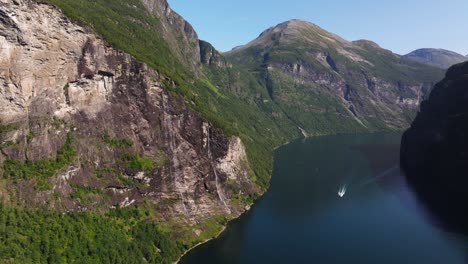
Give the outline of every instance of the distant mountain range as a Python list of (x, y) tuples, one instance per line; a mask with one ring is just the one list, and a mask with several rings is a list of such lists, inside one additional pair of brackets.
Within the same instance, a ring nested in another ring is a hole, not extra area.
[(404, 56), (407, 58), (429, 65), (437, 67), (444, 69), (447, 69), (453, 65), (463, 62), (468, 61), (468, 55), (466, 56), (452, 51), (441, 49), (437, 49), (425, 48), (423, 49), (419, 49), (412, 52)]
[(311, 134), (332, 133), (359, 130), (400, 129), (408, 125), (420, 103), (434, 83), (443, 77), (443, 73), (440, 69), (419, 63), (391, 52), (368, 40), (348, 41), (309, 22), (300, 20), (290, 20), (266, 30), (256, 39), (245, 45), (224, 54), (229, 62), (256, 75), (269, 94), (269, 98), (262, 98), (270, 107), (274, 105), (292, 122)]

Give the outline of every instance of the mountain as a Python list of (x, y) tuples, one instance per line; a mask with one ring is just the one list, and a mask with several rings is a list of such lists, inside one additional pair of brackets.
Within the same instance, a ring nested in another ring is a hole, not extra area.
[(200, 40), (190, 24), (171, 9), (166, 0), (4, 0), (0, 6), (0, 225), (0, 233), (10, 229), (1, 242), (9, 247), (0, 248), (0, 262), (35, 263), (49, 262), (122, 263), (171, 263), (191, 247), (216, 235), (228, 221), (242, 214), (267, 189), (272, 170), (273, 151), (277, 147), (303, 135), (380, 131), (405, 127), (421, 99), (441, 75), (441, 70), (413, 62), (380, 48), (370, 41), (349, 42), (304, 21), (291, 21), (269, 30), (252, 43), (227, 54), (221, 54), (208, 42)]
[[(240, 101), (221, 94), (203, 75), (199, 41), (190, 25), (170, 9), (165, 1), (132, 2), (126, 1), (55, 1), (7, 0), (0, 5), (0, 173), (0, 225), (15, 231), (1, 242), (9, 247), (0, 249), (0, 262), (34, 263), (53, 262), (70, 262), (73, 258), (88, 263), (139, 263), (144, 259), (150, 263), (172, 263), (188, 248), (217, 234), (228, 220), (240, 215), (262, 191), (255, 179), (267, 181), (258, 168), (266, 167), (263, 175), (270, 175), (271, 155), (262, 153), (262, 146), (252, 142), (248, 151), (243, 143), (246, 137), (237, 130), (246, 126), (235, 118), (237, 114), (261, 124), (276, 135), (268, 138), (271, 149), (282, 141), (275, 125)], [(265, 157), (252, 166), (246, 155), (255, 158), (250, 149)], [(227, 122), (238, 122), (237, 128), (228, 129)], [(247, 131), (251, 141), (258, 137), (256, 132)], [(23, 243), (21, 237), (28, 237), (33, 243)]]
[(268, 97), (263, 99), (269, 104), (276, 104), (286, 117), (309, 134), (324, 134), (336, 132), (390, 129), (401, 129), (408, 126), (420, 103), (429, 91), (434, 83), (442, 78), (443, 74), (442, 70), (415, 62), (381, 48), (377, 44), (367, 40), (362, 40), (350, 42), (311, 23), (300, 20), (290, 20), (264, 31), (258, 38), (247, 44), (224, 54), (230, 63), (255, 75), (261, 80), (268, 91)]
[(443, 69), (447, 69), (451, 66), (468, 60), (468, 58), (462, 55), (455, 52), (442, 49), (433, 49), (428, 48), (424, 49), (419, 49), (412, 52), (404, 56), (409, 59), (433, 66), (438, 67)]
[(468, 196), (466, 189), (468, 182), (468, 167), (466, 161), (466, 154), (468, 150), (468, 144), (466, 139), (468, 134), (468, 101), (467, 97), (468, 75), (468, 62), (451, 67), (442, 81), (436, 85), (429, 98), (422, 103), (420, 111), (410, 128), (403, 134), (401, 148), (401, 167), (404, 171), (409, 182), (417, 192), (421, 199), (434, 214), (440, 223), (451, 229), (468, 234), (468, 207), (466, 203)]

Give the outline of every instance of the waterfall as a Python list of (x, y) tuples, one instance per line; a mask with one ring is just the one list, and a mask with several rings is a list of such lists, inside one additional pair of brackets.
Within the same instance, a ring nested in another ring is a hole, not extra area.
[[(163, 94), (162, 96), (163, 120), (164, 124), (166, 127), (166, 131), (165, 136), (167, 141), (169, 141), (169, 148), (172, 158), (170, 162), (169, 171), (170, 177), (174, 179), (174, 189), (178, 192), (181, 199), (184, 210), (184, 214), (189, 217), (190, 212), (186, 205), (187, 201), (184, 196), (183, 190), (183, 186), (180, 186), (177, 180), (178, 178), (178, 173), (177, 169), (179, 161), (176, 155), (174, 154), (175, 152), (176, 145), (173, 133), (173, 129), (172, 123), (168, 114), (166, 114), (167, 95)], [(173, 172), (173, 167), (177, 171)], [(185, 179), (182, 180), (185, 181)]]
[(222, 191), (219, 181), (219, 179), (218, 175), (216, 171), (216, 167), (214, 166), (213, 161), (211, 150), (210, 139), (210, 130), (208, 127), (207, 140), (207, 146), (208, 156), (210, 163), (210, 165), (213, 171), (215, 176), (215, 180), (216, 190), (219, 198), (228, 212), (231, 213), (231, 211), (228, 206), (226, 202), (226, 199), (223, 192)]

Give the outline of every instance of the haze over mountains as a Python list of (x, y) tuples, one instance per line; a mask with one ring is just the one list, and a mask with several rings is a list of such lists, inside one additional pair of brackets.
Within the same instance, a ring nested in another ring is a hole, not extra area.
[(444, 69), (448, 69), (452, 65), (467, 61), (468, 61), (468, 57), (452, 51), (441, 49), (437, 49), (425, 48), (423, 49), (419, 49), (405, 55), (405, 57), (425, 64), (430, 65)]

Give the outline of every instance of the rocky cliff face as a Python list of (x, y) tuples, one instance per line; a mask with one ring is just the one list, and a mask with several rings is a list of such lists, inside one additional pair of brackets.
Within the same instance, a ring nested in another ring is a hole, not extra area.
[(142, 0), (142, 2), (159, 20), (161, 24), (160, 29), (156, 34), (162, 34), (165, 40), (169, 45), (177, 56), (179, 60), (183, 62), (190, 67), (191, 71), (199, 74), (200, 66), (200, 50), (198, 36), (191, 24), (173, 10), (171, 8), (166, 0)]
[[(166, 88), (177, 86), (173, 81), (111, 46), (87, 28), (71, 22), (53, 6), (29, 0), (1, 0), (0, 5), (0, 159), (2, 178), (0, 188), (0, 195), (5, 203), (36, 207), (44, 206), (62, 211), (101, 211), (116, 207), (123, 207), (133, 204), (148, 203), (155, 207), (162, 218), (183, 220), (191, 223), (217, 215), (235, 216), (244, 211), (242, 203), (235, 202), (236, 197), (253, 194), (258, 191), (248, 176), (249, 169), (244, 147), (240, 139), (235, 137), (229, 138), (219, 129), (213, 127), (197, 113), (189, 109), (185, 100), (169, 93)], [(166, 4), (152, 1), (147, 3), (157, 14), (165, 14), (172, 27), (184, 27), (188, 42), (194, 41), (196, 35), (191, 27), (170, 11)], [(186, 51), (196, 57), (195, 63), (200, 61), (199, 52)]]
[(401, 147), (401, 166), (405, 173), (409, 182), (414, 188), (421, 198), (442, 222), (452, 228), (468, 233), (468, 206), (466, 202), (468, 198), (466, 187), (468, 183), (468, 167), (467, 163), (468, 147), (468, 62), (451, 67), (448, 71), (444, 80), (436, 85), (429, 98), (422, 103), (420, 112), (409, 129), (403, 135)]
[(229, 63), (226, 60), (211, 44), (205, 41), (200, 40), (199, 42), (200, 50), (200, 60), (203, 65), (215, 66), (218, 67), (225, 68), (230, 67)]
[[(380, 47), (373, 42), (364, 40), (349, 42), (309, 22), (298, 20), (291, 20), (266, 30), (256, 40), (225, 54), (232, 64), (248, 69), (252, 72), (260, 72), (259, 77), (263, 79), (270, 98), (264, 99), (279, 105), (294, 122), (311, 134), (322, 131), (361, 130), (400, 129), (408, 126), (410, 118), (435, 82), (442, 78), (442, 71), (415, 63)], [(344, 127), (329, 128), (329, 123), (341, 123)]]
[(441, 49), (433, 49), (428, 48), (424, 49), (419, 49), (405, 55), (405, 57), (419, 62), (437, 67), (444, 69), (447, 69), (453, 65), (467, 61), (468, 59), (466, 56), (457, 53), (452, 51)]

